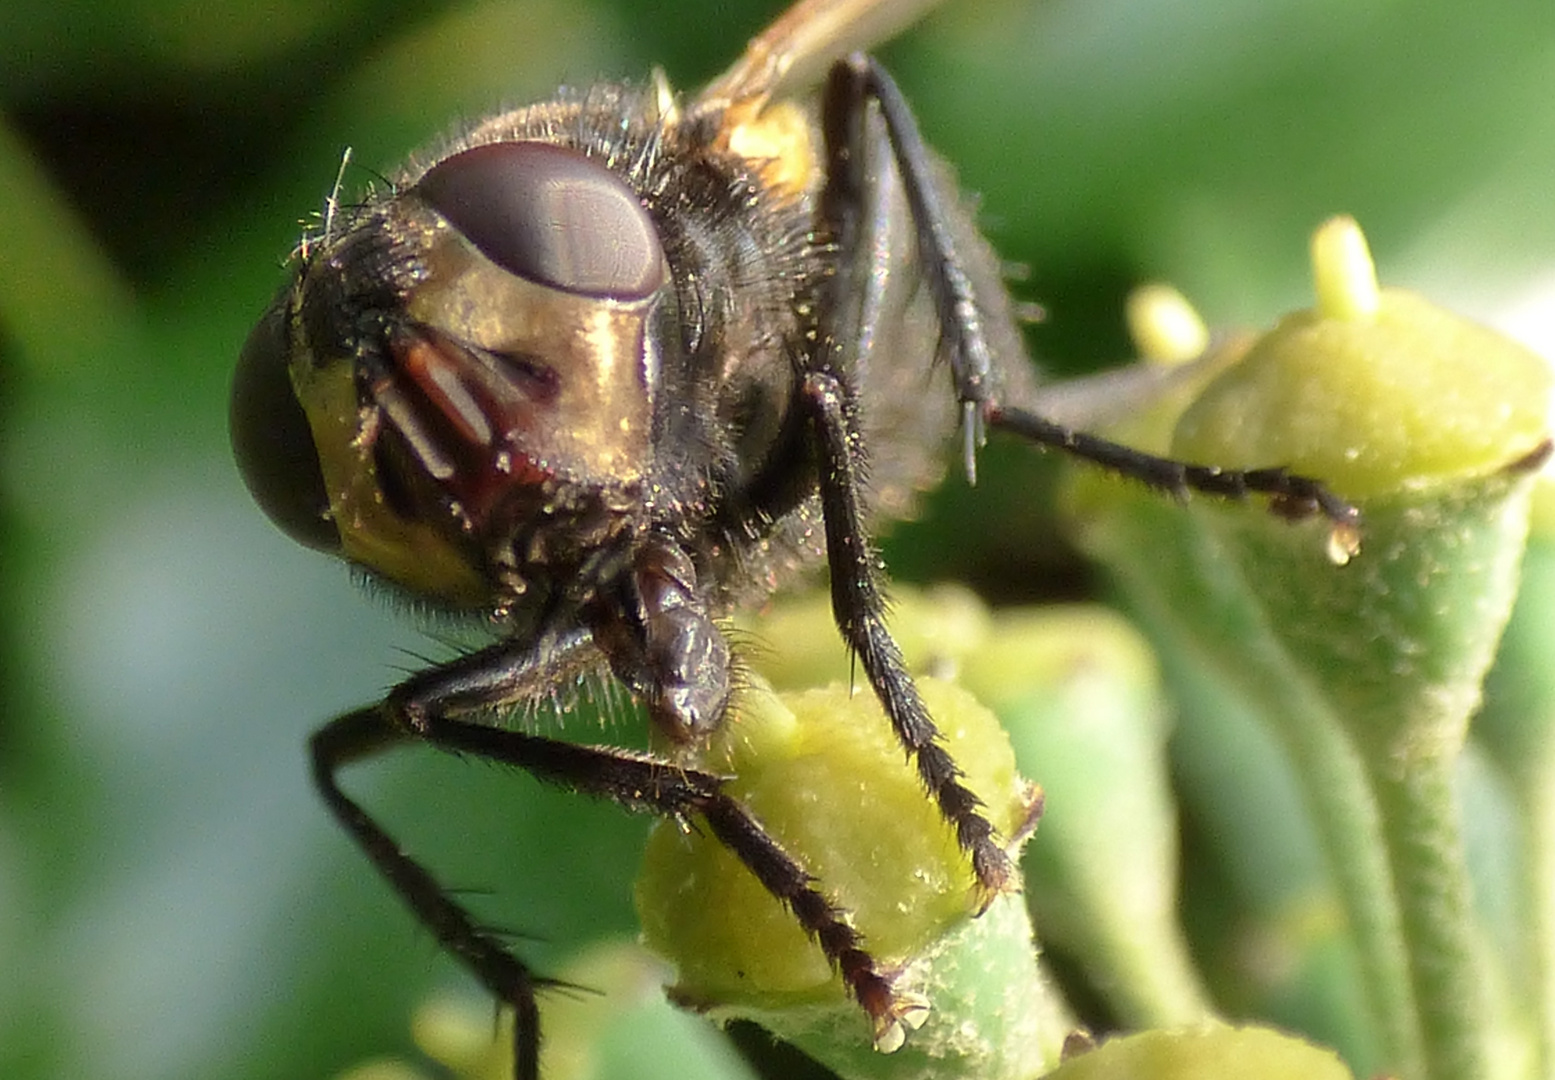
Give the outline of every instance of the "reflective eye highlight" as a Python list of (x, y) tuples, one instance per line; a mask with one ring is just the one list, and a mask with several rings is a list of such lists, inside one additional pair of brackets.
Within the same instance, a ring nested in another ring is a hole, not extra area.
[(454, 155), (434, 166), (415, 186), (418, 194), (493, 262), (517, 276), (575, 294), (627, 300), (649, 296), (663, 285), (668, 275), (657, 231), (632, 188), (602, 165), (573, 150), (535, 141), (485, 144)]

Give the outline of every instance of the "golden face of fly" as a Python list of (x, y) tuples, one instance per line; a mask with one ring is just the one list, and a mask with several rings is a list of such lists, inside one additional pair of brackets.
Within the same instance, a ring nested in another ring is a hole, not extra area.
[[(316, 450), (318, 484), (269, 492), (253, 483), (261, 502), (283, 526), (418, 595), (455, 606), (491, 606), (525, 587), (523, 564), (566, 555), (548, 549), (533, 525), (553, 519), (553, 532), (577, 526), (580, 509), (591, 517), (588, 542), (630, 526), (628, 507), (653, 461), (652, 429), (670, 277), (659, 237), (634, 193), (617, 176), (569, 149), (536, 142), (480, 144), (442, 160), (417, 181), (312, 248), (299, 276), (249, 342), (242, 361), (234, 414), (249, 413), (263, 381), (285, 378), (307, 424), (288, 429)], [(250, 476), (259, 475), (267, 444), (248, 445), (267, 433), (239, 429), (239, 456)], [(265, 406), (287, 397), (266, 387)]]

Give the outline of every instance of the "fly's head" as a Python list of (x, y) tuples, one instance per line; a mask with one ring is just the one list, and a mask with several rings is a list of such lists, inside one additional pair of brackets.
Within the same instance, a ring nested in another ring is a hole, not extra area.
[(576, 150), (541, 142), (493, 142), (454, 152), (400, 190), (371, 199), (301, 255), (296, 275), (249, 338), (236, 373), (231, 406), (234, 447), (247, 484), (266, 513), (295, 540), (337, 554), (421, 597), (453, 607), (504, 607), (536, 583), (552, 585), (564, 577), (599, 576), (617, 540), (642, 528), (645, 477), (652, 467), (654, 400), (659, 382), (660, 345), (674, 301), (660, 235), (635, 192), (616, 175)]

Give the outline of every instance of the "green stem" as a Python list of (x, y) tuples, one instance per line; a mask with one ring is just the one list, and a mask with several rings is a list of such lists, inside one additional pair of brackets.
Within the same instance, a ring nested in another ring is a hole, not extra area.
[[(1146, 565), (1118, 559), (1115, 565), (1171, 655), (1179, 647), (1173, 641), (1191, 635), (1199, 648), (1182, 650), (1180, 662), (1198, 671), (1211, 670), (1233, 656), (1239, 662), (1222, 668), (1227, 678), (1246, 693), (1287, 749), (1316, 829), (1357, 950), (1362, 990), (1380, 1053), (1379, 1067), (1394, 1075), (1417, 1078), (1423, 1075), (1423, 1050), (1405, 938), (1376, 798), (1359, 750), (1336, 715), (1324, 688), (1315, 685), (1309, 668), (1294, 658), (1271, 631), (1266, 614), (1245, 602), (1246, 581), (1226, 572), (1226, 560), (1221, 546), (1200, 540), (1183, 545), (1180, 578), (1194, 587), (1176, 592), (1164, 591), (1162, 574)], [(1137, 534), (1118, 533), (1125, 543), (1163, 555), (1163, 537), (1174, 535), (1160, 519), (1164, 511), (1141, 507)]]
[(1548, 661), (1550, 642), (1555, 639), (1555, 547), (1550, 543), (1549, 491), (1535, 494), (1535, 522), (1544, 517), (1528, 547), (1523, 566), (1523, 586), (1486, 691), (1486, 708), (1475, 722), (1476, 738), (1511, 780), (1523, 824), (1520, 910), (1526, 915), (1521, 956), (1508, 956), (1520, 999), (1527, 1002), (1527, 1019), (1532, 1028), (1535, 1058), (1528, 1076), (1555, 1080), (1555, 673)]
[(1431, 1080), (1483, 1080), (1489, 1075), (1484, 1038), (1489, 1016), (1485, 979), (1474, 940), (1467, 873), (1463, 863), (1459, 819), (1453, 783), (1453, 754), (1443, 753), (1413, 757), (1405, 769), (1373, 769), (1372, 777), (1390, 856), (1425, 1054), (1423, 1076)]
[(1364, 994), (1378, 1040), (1382, 1064), (1390, 1073), (1411, 1078), (1425, 1076), (1423, 1038), (1411, 976), (1407, 935), (1397, 897), (1395, 867), (1390, 866), (1377, 799), (1358, 753), (1343, 730), (1327, 716), (1322, 705), (1313, 700), (1301, 719), (1290, 718), (1293, 708), (1273, 710), (1301, 781), (1355, 944)]
[(1116, 934), (1110, 942), (1110, 959), (1116, 979), (1109, 989), (1109, 1001), (1128, 1029), (1168, 1028), (1185, 1027), (1200, 1023), (1215, 1014), (1214, 1006), (1208, 998), (1183, 938), (1172, 924), (1170, 934), (1159, 934), (1143, 940)]
[(1536, 1077), (1555, 1078), (1555, 777), (1548, 777), (1545, 783), (1532, 787), (1525, 803), (1527, 810), (1526, 884), (1529, 916), (1529, 950), (1535, 1013), (1534, 1017), (1537, 1051)]

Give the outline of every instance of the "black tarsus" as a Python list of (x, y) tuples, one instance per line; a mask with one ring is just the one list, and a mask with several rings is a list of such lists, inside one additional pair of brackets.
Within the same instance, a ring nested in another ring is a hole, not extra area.
[(1181, 499), (1191, 491), (1238, 500), (1255, 493), (1270, 496), (1274, 511), (1294, 520), (1320, 513), (1338, 529), (1355, 529), (1360, 517), (1356, 508), (1327, 489), (1321, 482), (1288, 472), (1285, 468), (1231, 469), (1188, 463), (1143, 452), (1054, 422), (1022, 409), (994, 404), (987, 407), (987, 420), (991, 428), (1007, 431), (1038, 444), (1051, 447)]

